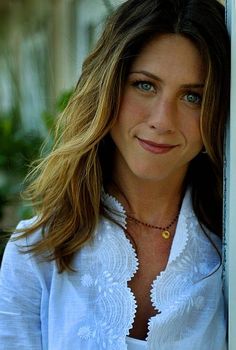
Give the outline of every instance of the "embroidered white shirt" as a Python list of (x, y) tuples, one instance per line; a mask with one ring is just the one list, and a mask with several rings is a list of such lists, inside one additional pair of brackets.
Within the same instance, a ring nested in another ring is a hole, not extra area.
[[(0, 283), (0, 349), (5, 350), (19, 349), (32, 350), (127, 350), (126, 338), (135, 318), (136, 304), (135, 297), (127, 284), (138, 270), (138, 259), (130, 242), (126, 237), (123, 229), (127, 223), (124, 208), (111, 196), (104, 194), (103, 199), (108, 207), (118, 212), (113, 214), (122, 227), (105, 218), (101, 218), (99, 226), (94, 234), (94, 240), (75, 255), (73, 265), (77, 272), (65, 272), (58, 274), (55, 262), (46, 262), (42, 259), (31, 255), (19, 253), (19, 245), (31, 243), (41, 238), (41, 232), (37, 232), (28, 238), (28, 242), (10, 241), (6, 248), (2, 265)], [(187, 191), (183, 202), (168, 262), (165, 270), (153, 282), (150, 295), (154, 308), (162, 312), (149, 320), (146, 350), (226, 350), (226, 326), (225, 322), (220, 260), (218, 253), (201, 228), (192, 210), (190, 195)], [(220, 240), (213, 234), (208, 233), (214, 243), (220, 250)], [(27, 226), (31, 222), (25, 221), (20, 223), (21, 228)]]
[(147, 350), (147, 341), (145, 341), (133, 338), (127, 336), (126, 339), (127, 346), (127, 350)]

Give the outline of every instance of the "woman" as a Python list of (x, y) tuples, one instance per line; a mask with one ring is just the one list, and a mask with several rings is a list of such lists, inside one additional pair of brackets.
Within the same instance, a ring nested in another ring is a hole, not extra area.
[(17, 240), (11, 240), (6, 249), (1, 273), (0, 330), (1, 348), (44, 349), (100, 349), (221, 350), (226, 348), (226, 330), (221, 276), (222, 196), (222, 151), (229, 96), (229, 40), (224, 22), (224, 7), (214, 0), (128, 0), (112, 15), (96, 48), (84, 63), (82, 75), (72, 98), (58, 124), (56, 144), (53, 151), (33, 172), (34, 179), (28, 193), (37, 211), (37, 217), (19, 224)]

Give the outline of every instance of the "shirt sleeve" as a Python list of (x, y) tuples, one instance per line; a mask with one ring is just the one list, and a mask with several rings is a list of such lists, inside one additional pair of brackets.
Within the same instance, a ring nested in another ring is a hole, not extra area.
[(14, 241), (10, 240), (7, 245), (4, 254), (1, 268), (0, 279), (0, 350), (24, 349), (25, 350), (42, 350), (40, 310), (42, 290), (36, 270), (33, 265), (32, 257), (29, 253), (24, 254), (20, 252), (19, 248), (22, 244), (22, 240)]

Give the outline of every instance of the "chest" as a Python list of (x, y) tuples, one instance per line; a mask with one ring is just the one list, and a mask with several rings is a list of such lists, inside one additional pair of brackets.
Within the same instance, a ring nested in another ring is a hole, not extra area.
[(151, 236), (148, 240), (141, 237), (136, 241), (136, 251), (139, 262), (139, 267), (137, 272), (128, 284), (134, 294), (137, 306), (136, 313), (132, 328), (130, 331), (130, 336), (140, 339), (145, 339), (148, 332), (148, 323), (150, 318), (161, 312), (155, 308), (151, 300), (152, 298), (152, 291), (153, 283), (160, 273), (165, 270), (168, 260), (172, 243), (172, 239), (168, 240), (164, 240), (159, 237)]
[[(138, 259), (135, 258), (134, 252), (123, 232), (115, 232), (112, 227), (108, 233), (99, 236), (95, 246), (85, 248), (77, 256), (75, 262), (75, 268), (78, 272), (58, 274), (55, 270), (52, 277), (49, 300), (45, 292), (42, 302), (43, 309), (48, 311), (48, 323), (42, 322), (48, 332), (48, 349), (64, 349), (76, 347), (83, 349), (90, 349), (125, 350), (125, 336), (129, 335), (135, 338), (145, 339), (147, 335), (147, 325), (151, 316), (150, 330), (148, 334), (148, 349), (164, 348), (168, 346), (177, 350), (186, 348), (193, 349), (190, 344), (186, 344), (180, 341), (178, 349), (172, 345), (189, 334), (189, 329), (198, 329), (197, 338), (195, 350), (205, 349), (199, 345), (199, 340), (204, 339), (204, 345), (209, 338), (212, 342), (208, 320), (212, 320), (218, 306), (220, 295), (219, 291), (212, 294), (212, 290), (220, 291), (221, 273), (219, 268), (212, 277), (203, 279), (215, 266), (212, 256), (212, 250), (207, 250), (207, 241), (197, 249), (201, 242), (188, 241), (188, 245), (183, 254), (172, 264), (172, 259), (166, 268), (173, 242), (163, 242), (149, 238), (144, 241), (142, 237), (136, 241)], [(194, 285), (191, 281), (193, 260), (198, 262), (199, 272), (194, 272)], [(208, 269), (203, 269), (204, 261), (208, 262)], [(215, 343), (213, 348), (223, 350)], [(160, 279), (156, 277), (165, 269)], [(223, 319), (220, 309), (217, 314)], [(211, 325), (214, 334), (216, 326)], [(157, 314), (159, 308), (162, 314)], [(174, 255), (172, 249), (171, 260)]]

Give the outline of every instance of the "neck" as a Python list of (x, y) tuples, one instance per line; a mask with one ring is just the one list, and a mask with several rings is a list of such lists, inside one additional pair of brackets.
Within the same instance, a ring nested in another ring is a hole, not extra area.
[(176, 181), (160, 181), (156, 182), (143, 180), (132, 177), (125, 177), (119, 176), (118, 172), (116, 172), (117, 175), (108, 188), (108, 191), (120, 201), (128, 214), (140, 220), (148, 223), (152, 225), (164, 225), (175, 217), (179, 210), (182, 198), (183, 190), (183, 180), (181, 178)]

